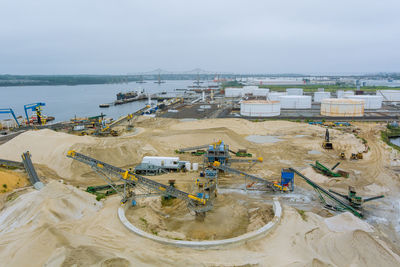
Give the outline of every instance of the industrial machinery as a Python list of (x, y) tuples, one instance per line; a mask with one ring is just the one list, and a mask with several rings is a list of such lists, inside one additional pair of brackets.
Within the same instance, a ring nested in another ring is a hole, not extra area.
[(363, 154), (361, 153), (352, 153), (350, 159), (353, 160), (363, 159)]
[[(359, 218), (363, 218), (363, 214), (361, 210), (359, 209), (354, 208), (353, 206), (346, 203), (342, 200), (338, 198), (333, 194), (323, 188), (302, 174), (298, 171), (293, 168), (289, 168), (289, 170), (293, 171), (295, 173), (313, 187), (315, 191), (319, 194), (319, 197), (325, 208), (337, 211), (349, 211)], [(333, 202), (333, 204), (329, 204), (326, 200)]]
[(94, 133), (97, 134), (102, 135), (106, 134), (110, 134), (114, 136), (118, 136), (118, 131), (117, 133), (114, 129), (113, 131), (112, 128), (121, 124), (126, 121), (130, 121), (133, 117), (133, 114), (129, 114), (126, 116), (122, 117), (108, 125), (103, 127)]
[(28, 175), (29, 180), (34, 187), (35, 189), (39, 190), (44, 187), (44, 185), (40, 180), (38, 176), (31, 160), (31, 156), (29, 152), (29, 150), (21, 155), (22, 159), (22, 162), (18, 162), (9, 160), (0, 159), (0, 167), (13, 168), (20, 168), (20, 169), (24, 168), (26, 171)]
[(29, 110), (36, 112), (37, 119), (37, 123), (40, 125), (42, 125), (46, 124), (46, 120), (42, 114), (42, 106), (43, 106), (47, 105), (44, 103), (38, 102), (40, 103), (35, 103), (24, 105), (24, 109), (27, 121), (27, 124), (30, 124), (30, 121), (27, 110), (28, 111)]
[(281, 173), (281, 182), (276, 182), (278, 181), (272, 182), (267, 180), (250, 174), (244, 172), (227, 166), (222, 165), (218, 162), (214, 162), (213, 167), (214, 168), (218, 170), (231, 173), (242, 176), (245, 178), (245, 184), (247, 184), (247, 179), (248, 179), (256, 183), (260, 183), (264, 185), (268, 188), (274, 191), (293, 191), (294, 189), (294, 173), (288, 169), (283, 169)]
[[(189, 209), (195, 212), (197, 216), (204, 217), (206, 212), (212, 209), (212, 203), (207, 200), (204, 196), (200, 197), (181, 191), (172, 186), (168, 186), (136, 174), (131, 171), (119, 168), (71, 150), (67, 153), (67, 157), (74, 159), (88, 165), (106, 181), (122, 198), (121, 202), (125, 203), (129, 200), (136, 204), (135, 198), (145, 196), (143, 197), (152, 196), (172, 196), (186, 201)], [(118, 188), (113, 185), (118, 181), (123, 183), (123, 188)], [(143, 194), (137, 195), (137, 191), (143, 192)]]
[(0, 109), (0, 114), (11, 114), (13, 117), (15, 121), (19, 128), (20, 126), (20, 124), (14, 112), (11, 108), (8, 108), (4, 109)]
[(317, 160), (314, 166), (314, 164), (310, 164), (316, 171), (323, 174), (327, 176), (334, 177), (346, 177), (346, 179), (349, 175), (347, 172), (340, 170), (336, 172), (332, 171), (341, 163), (339, 162), (337, 163), (330, 169), (322, 164), (318, 161)]
[(348, 195), (341, 194), (332, 190), (329, 190), (329, 192), (333, 193), (347, 200), (348, 202), (353, 208), (360, 209), (363, 203), (374, 200), (379, 199), (384, 197), (384, 195), (374, 196), (376, 197), (364, 198), (356, 195), (355, 187), (349, 186)]
[(330, 141), (329, 130), (327, 127), (325, 135), (325, 139), (322, 145), (323, 148), (326, 149), (333, 149), (333, 145)]
[(235, 156), (240, 157), (252, 157), (252, 154), (247, 152), (247, 150), (245, 149), (239, 149), (239, 150), (235, 152), (236, 151), (229, 150), (229, 152), (233, 153)]
[(339, 157), (341, 159), (345, 159), (346, 157), (345, 158), (345, 153), (344, 152), (340, 152)]
[(40, 181), (35, 169), (31, 160), (31, 156), (28, 150), (27, 152), (23, 153), (21, 157), (22, 157), (22, 162), (28, 175), (30, 181), (34, 187), (35, 189), (39, 190), (44, 187), (44, 184)]
[[(229, 145), (225, 144), (223, 140), (219, 140), (219, 141), (209, 144), (191, 147), (179, 149), (174, 152), (179, 153), (184, 153), (190, 151), (195, 151), (194, 155), (204, 155), (204, 165), (210, 167), (215, 163), (213, 162), (218, 162), (222, 165), (230, 166), (231, 163), (253, 163), (262, 162), (264, 158), (260, 157), (255, 159), (237, 159), (231, 158), (230, 152), (236, 155), (238, 153), (241, 154), (241, 157), (247, 157), (252, 154), (246, 153), (248, 152), (244, 150), (240, 150), (237, 152), (235, 152), (229, 149)], [(202, 150), (206, 148), (208, 150)]]

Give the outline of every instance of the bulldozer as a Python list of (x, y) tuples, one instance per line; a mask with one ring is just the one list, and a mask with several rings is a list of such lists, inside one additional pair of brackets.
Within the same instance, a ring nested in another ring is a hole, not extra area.
[(352, 153), (351, 158), (352, 160), (356, 160), (363, 159), (363, 154), (361, 153)]
[(346, 157), (345, 158), (345, 153), (344, 152), (340, 152), (339, 157), (341, 159), (345, 159)]
[(333, 144), (330, 142), (329, 131), (327, 127), (325, 135), (325, 139), (322, 145), (323, 148), (326, 149), (333, 149)]

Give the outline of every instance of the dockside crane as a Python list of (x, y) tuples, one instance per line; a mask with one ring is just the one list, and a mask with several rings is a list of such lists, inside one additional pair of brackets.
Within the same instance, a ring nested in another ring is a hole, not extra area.
[(11, 108), (6, 108), (4, 109), (0, 109), (0, 114), (11, 114), (13, 117), (19, 128), (20, 126), (20, 124), (14, 112)]
[(47, 122), (46, 121), (43, 117), (41, 112), (42, 110), (42, 106), (44, 106), (47, 104), (40, 102), (36, 103), (35, 103), (24, 105), (24, 109), (27, 121), (27, 124), (29, 124), (29, 119), (28, 112), (26, 111), (30, 110), (36, 112), (38, 124), (43, 125)]
[[(193, 211), (198, 215), (204, 217), (204, 213), (212, 209), (212, 204), (205, 198), (201, 198), (177, 189), (172, 186), (168, 186), (139, 175), (138, 175), (131, 171), (122, 169), (98, 160), (72, 150), (67, 153), (67, 157), (78, 161), (88, 165), (106, 181), (122, 198), (121, 202), (125, 203), (129, 200), (134, 200), (136, 196), (133, 191), (133, 188), (139, 186), (150, 191), (147, 195), (149, 196), (154, 195), (154, 192), (160, 195), (167, 196), (172, 196), (186, 201), (189, 209)], [(119, 188), (115, 187), (115, 177), (124, 184), (123, 188)]]

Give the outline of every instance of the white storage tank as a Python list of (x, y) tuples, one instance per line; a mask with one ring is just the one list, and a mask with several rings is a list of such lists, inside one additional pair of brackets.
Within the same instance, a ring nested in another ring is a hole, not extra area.
[(382, 108), (382, 105), (383, 97), (378, 95), (356, 95), (352, 96), (349, 96), (345, 98), (352, 99), (361, 99), (365, 101), (364, 105), (364, 109), (378, 109)]
[(284, 96), (280, 96), (281, 108), (284, 109), (310, 109), (311, 107), (311, 96), (295, 95), (288, 95)]
[(198, 163), (193, 163), (192, 165), (193, 171), (197, 171), (198, 169)]
[(255, 88), (257, 89), (253, 89), (252, 92), (253, 96), (267, 96), (269, 92), (269, 89), (267, 88)]
[(276, 116), (280, 115), (280, 111), (281, 107), (279, 101), (254, 100), (248, 100), (246, 101), (242, 101), (241, 104), (240, 113), (242, 116), (261, 117), (269, 117)]
[(301, 88), (288, 88), (286, 89), (287, 95), (303, 95), (303, 89)]
[(234, 88), (228, 87), (226, 88), (225, 89), (225, 97), (241, 97), (242, 95), (242, 88)]
[(321, 101), (321, 100), (330, 98), (331, 96), (330, 92), (324, 92), (319, 91), (314, 93), (314, 102), (320, 103)]
[(381, 96), (383, 97), (383, 101), (400, 101), (400, 90), (377, 90), (376, 94), (377, 96)]
[(362, 117), (364, 114), (364, 107), (365, 101), (362, 99), (347, 99), (341, 98), (339, 99), (326, 99), (322, 100), (321, 105), (321, 115), (325, 116), (338, 117)]
[(286, 92), (269, 92), (267, 96), (267, 100), (274, 101), (278, 101), (280, 100), (280, 96), (285, 96), (286, 94)]
[(189, 162), (185, 162), (185, 167), (186, 171), (191, 171), (191, 163)]

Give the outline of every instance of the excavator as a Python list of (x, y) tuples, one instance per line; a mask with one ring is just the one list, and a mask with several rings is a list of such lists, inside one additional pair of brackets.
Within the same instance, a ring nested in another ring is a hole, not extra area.
[(333, 145), (330, 141), (329, 130), (327, 127), (325, 135), (325, 139), (322, 145), (323, 148), (326, 149), (333, 149)]

